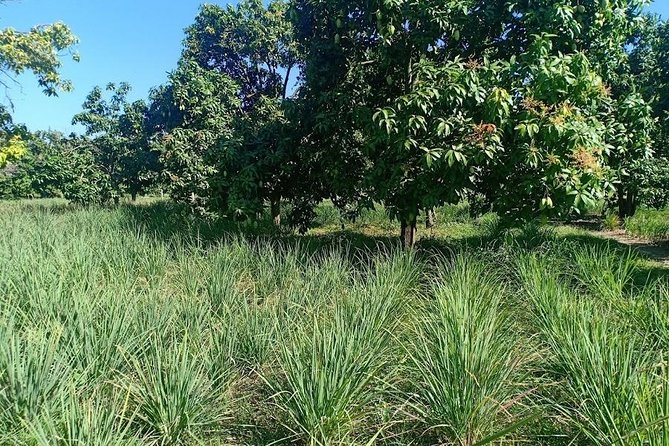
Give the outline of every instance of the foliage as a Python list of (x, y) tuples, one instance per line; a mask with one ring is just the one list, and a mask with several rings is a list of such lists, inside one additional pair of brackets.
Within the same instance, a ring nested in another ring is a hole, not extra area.
[(27, 152), (19, 161), (10, 165), (0, 177), (0, 195), (5, 199), (63, 197), (75, 203), (84, 204), (103, 204), (105, 195), (109, 188), (108, 180), (96, 163), (93, 144), (86, 138), (73, 135), (67, 136), (57, 132), (38, 132), (34, 134), (25, 134)]
[(621, 226), (621, 221), (619, 217), (616, 213), (612, 213), (610, 212), (605, 215), (603, 219), (602, 226), (604, 230), (611, 231), (618, 230)]
[(67, 393), (65, 391), (56, 410), (41, 417), (36, 421), (29, 424), (29, 437), (34, 440), (36, 446), (76, 446), (84, 444), (91, 446), (110, 446), (141, 445), (140, 440), (129, 437), (128, 433), (132, 424), (126, 420), (122, 420), (120, 414), (124, 412), (123, 403), (120, 399), (109, 401), (99, 395), (95, 395), (91, 399), (80, 402), (75, 392)]
[(132, 87), (126, 83), (117, 85), (110, 83), (105, 88), (112, 95), (108, 100), (103, 97), (103, 90), (96, 86), (88, 95), (83, 105), (84, 111), (74, 116), (72, 124), (82, 124), (86, 129), (86, 136), (91, 137), (92, 154), (98, 170), (105, 179), (105, 187), (100, 189), (100, 196), (96, 198), (97, 202), (118, 202), (127, 191), (135, 198), (139, 193), (145, 193), (155, 177), (158, 167), (157, 153), (152, 150), (149, 144), (150, 136), (146, 127), (148, 109), (143, 100), (128, 104), (127, 97)]
[(240, 105), (239, 99), (235, 97), (236, 84), (225, 76), (210, 70), (205, 70), (193, 62), (182, 61), (176, 71), (171, 74), (171, 83), (169, 88), (163, 90), (162, 100), (167, 102), (166, 108), (175, 108), (176, 122), (157, 135), (154, 145), (161, 153), (161, 160), (164, 166), (164, 175), (168, 182), (172, 196), (175, 200), (189, 204), (200, 215), (216, 209), (225, 209), (226, 199), (225, 190), (216, 182), (226, 175), (224, 164), (231, 156), (226, 143), (232, 136), (231, 128), (233, 119)]
[[(173, 180), (175, 198), (188, 202), (199, 211), (218, 211), (234, 217), (252, 217), (263, 209), (265, 199), (271, 201), (277, 219), (280, 199), (290, 193), (289, 183), (296, 172), (289, 166), (289, 147), (284, 143), (286, 122), (283, 110), (288, 97), (293, 69), (297, 62), (297, 52), (292, 40), (292, 28), (285, 15), (286, 3), (274, 0), (265, 7), (260, 0), (246, 0), (235, 6), (222, 7), (204, 4), (187, 34), (179, 67), (172, 77), (173, 104), (185, 113), (181, 122), (171, 129), (164, 148), (164, 156), (169, 164), (169, 178)], [(184, 104), (186, 90), (199, 97), (199, 103)], [(202, 120), (188, 120), (190, 114), (202, 115)], [(214, 100), (213, 107), (207, 105), (207, 100)], [(211, 149), (217, 153), (208, 154)]]
[(206, 373), (207, 362), (192, 354), (186, 340), (170, 347), (160, 346), (153, 340), (145, 354), (146, 360), (141, 362), (136, 359), (132, 361), (134, 370), (133, 376), (130, 380), (129, 389), (131, 403), (136, 406), (138, 422), (148, 438), (156, 439), (161, 445), (184, 444), (188, 438), (197, 438), (198, 429), (209, 428), (221, 420), (224, 402), (220, 389), (226, 382), (211, 380)]
[(645, 176), (653, 155), (652, 147), (655, 128), (655, 121), (652, 116), (652, 109), (639, 94), (631, 94), (621, 99), (614, 106), (614, 121), (607, 126), (611, 136), (612, 147), (607, 164), (615, 173), (619, 216), (623, 219), (634, 214), (638, 205), (639, 196), (644, 185)]
[(669, 160), (665, 158), (655, 158), (650, 160), (642, 161), (642, 166), (634, 171), (639, 175), (640, 179), (639, 202), (653, 209), (661, 209), (669, 205), (669, 190), (666, 186), (669, 182)]
[[(623, 104), (628, 111), (623, 110), (622, 117), (625, 124), (620, 128), (622, 137), (631, 137), (630, 148), (636, 146), (637, 153), (631, 152), (623, 153), (623, 165), (620, 159), (615, 160), (614, 167), (623, 170), (619, 176), (618, 194), (620, 215), (624, 218), (633, 215), (638, 204), (663, 207), (664, 196), (663, 187), (657, 184), (662, 179), (664, 160), (666, 156), (669, 103), (669, 73), (666, 61), (669, 54), (669, 29), (666, 22), (661, 21), (658, 17), (648, 15), (638, 22), (634, 34), (627, 47), (629, 55), (618, 68), (618, 75), (614, 89), (621, 98), (631, 94), (637, 104), (641, 97), (646, 103), (645, 110), (637, 105), (637, 111), (629, 115), (629, 102)], [(651, 150), (643, 149), (643, 145), (650, 146)]]
[[(61, 22), (52, 24), (37, 26), (26, 32), (20, 32), (11, 27), (0, 30), (0, 72), (11, 80), (13, 75), (18, 75), (28, 71), (32, 72), (37, 78), (39, 85), (44, 88), (44, 93), (51, 96), (57, 95), (59, 91), (69, 91), (73, 88), (70, 82), (61, 78), (59, 71), (62, 65), (61, 58), (61, 53), (78, 43), (78, 38), (74, 36), (68, 26)], [(71, 55), (75, 61), (79, 61), (79, 56), (75, 53)], [(8, 86), (6, 81), (0, 81), (1, 85)]]
[(294, 0), (293, 15), (299, 43), (305, 48), (304, 85), (300, 92), (312, 114), (309, 134), (329, 165), (321, 170), (334, 169), (335, 175), (325, 189), (335, 198), (344, 183), (362, 191), (359, 195), (341, 194), (344, 203), (356, 198), (364, 208), (366, 195), (384, 203), (402, 223), (406, 243), (413, 243), (417, 215), (444, 203), (454, 203), (472, 191), (483, 193), (505, 218), (524, 219), (542, 214), (566, 216), (590, 206), (607, 192), (605, 162), (609, 144), (605, 121), (609, 93), (602, 79), (608, 67), (615, 66), (640, 12), (641, 1), (592, 2), (576, 6), (564, 0), (549, 7), (543, 3), (521, 2), (504, 5), (500, 2), (450, 1), (428, 7), (413, 1), (358, 2)]
[(340, 443), (345, 440), (350, 441), (351, 434), (359, 423), (364, 422), (365, 411), (382, 392), (389, 383), (379, 378), (389, 365), (392, 334), (396, 329), (399, 317), (404, 311), (404, 301), (416, 282), (417, 272), (410, 256), (400, 257), (388, 265), (378, 264), (369, 272), (368, 283), (354, 284), (354, 291), (341, 302), (335, 303), (330, 322), (320, 321), (315, 317), (312, 325), (294, 331), (294, 337), (280, 352), (281, 375), (267, 381), (276, 395), (277, 405), (288, 414), (287, 428), (298, 438), (309, 444), (322, 446)]
[(5, 144), (0, 150), (0, 166), (4, 167), (10, 162), (18, 160), (26, 154), (27, 150), (25, 141), (18, 135), (14, 135), (7, 140)]
[[(550, 395), (550, 401), (558, 411), (571, 420), (593, 444), (600, 445), (621, 443), (638, 445), (647, 444), (648, 432), (661, 428), (662, 419), (650, 424), (645, 423), (642, 414), (653, 408), (657, 397), (665, 392), (663, 388), (666, 384), (656, 376), (646, 373), (653, 365), (653, 358), (644, 344), (644, 336), (625, 332), (613, 310), (616, 306), (609, 307), (608, 311), (590, 300), (582, 300), (573, 295), (555, 273), (549, 273), (550, 266), (531, 256), (522, 260), (519, 269), (525, 283), (526, 290), (534, 308), (535, 321), (550, 352), (551, 357), (547, 364), (547, 372), (557, 380), (562, 380), (564, 387)], [(615, 304), (624, 302), (619, 297), (608, 302)], [(650, 390), (647, 385), (658, 386)]]

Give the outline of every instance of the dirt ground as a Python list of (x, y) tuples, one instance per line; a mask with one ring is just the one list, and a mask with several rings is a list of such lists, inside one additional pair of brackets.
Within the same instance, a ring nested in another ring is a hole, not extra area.
[(599, 237), (615, 241), (621, 244), (632, 247), (650, 259), (662, 264), (664, 267), (669, 268), (669, 243), (663, 243), (659, 244), (631, 236), (623, 230), (617, 230), (615, 231), (593, 231), (593, 234)]

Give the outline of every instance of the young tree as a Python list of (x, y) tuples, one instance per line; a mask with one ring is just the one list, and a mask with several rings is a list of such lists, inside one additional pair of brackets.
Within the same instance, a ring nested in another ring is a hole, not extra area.
[(149, 109), (145, 101), (139, 100), (125, 105), (123, 113), (119, 118), (119, 131), (126, 148), (121, 159), (122, 170), (124, 178), (123, 182), (133, 201), (136, 201), (138, 195), (146, 193), (157, 181), (161, 168), (159, 161), (159, 153), (151, 148), (151, 139), (154, 133), (150, 126), (149, 115)]
[(108, 179), (109, 188), (103, 192), (102, 202), (112, 200), (117, 203), (125, 192), (129, 192), (134, 200), (139, 193), (144, 193), (157, 175), (158, 165), (157, 161), (158, 155), (150, 148), (147, 126), (148, 108), (144, 101), (128, 102), (127, 97), (131, 89), (128, 83), (115, 84), (109, 83), (105, 89), (112, 96), (105, 100), (103, 90), (99, 87), (95, 87), (88, 96), (83, 106), (84, 110), (73, 118), (73, 123), (83, 125), (86, 129), (86, 135), (92, 140), (95, 158), (100, 170)]
[(233, 138), (233, 122), (240, 109), (240, 101), (237, 95), (237, 85), (226, 75), (201, 67), (193, 61), (182, 60), (175, 72), (171, 74), (169, 85), (153, 91), (149, 115), (150, 126), (156, 133), (151, 145), (161, 153), (160, 158), (164, 169), (163, 174), (173, 199), (189, 204), (194, 211), (200, 214), (207, 214), (227, 209), (229, 192), (226, 182), (233, 172), (226, 170), (232, 156), (229, 143)]
[(50, 196), (59, 195), (71, 202), (82, 205), (103, 205), (110, 189), (109, 178), (99, 167), (96, 157), (96, 149), (89, 138), (72, 134), (67, 136), (57, 132), (38, 132), (31, 141), (31, 160), (26, 169), (27, 175), (30, 179), (32, 192), (38, 196)]

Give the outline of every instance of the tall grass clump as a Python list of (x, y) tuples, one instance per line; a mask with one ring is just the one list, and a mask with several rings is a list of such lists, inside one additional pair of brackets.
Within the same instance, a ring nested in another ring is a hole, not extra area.
[(619, 216), (614, 212), (608, 212), (602, 220), (602, 228), (607, 231), (613, 231), (619, 229), (621, 226), (621, 220)]
[(574, 260), (576, 279), (585, 290), (594, 297), (600, 299), (602, 304), (615, 303), (625, 299), (629, 294), (638, 270), (639, 256), (630, 249), (617, 249), (608, 244), (591, 246), (575, 246), (570, 250)]
[(298, 327), (282, 346), (279, 354), (280, 374), (265, 378), (275, 395), (274, 399), (283, 416), (282, 422), (295, 439), (310, 445), (322, 446), (339, 444), (343, 441), (354, 441), (365, 432), (361, 424), (370, 417), (372, 403), (387, 389), (393, 342), (393, 336), (417, 277), (417, 270), (411, 255), (393, 257), (388, 260), (379, 259), (369, 268), (370, 278), (357, 280), (350, 294), (331, 309), (331, 314), (314, 315), (311, 324)]
[(18, 429), (24, 423), (32, 420), (43, 412), (59, 393), (70, 374), (71, 370), (67, 362), (59, 353), (59, 336), (57, 332), (51, 333), (36, 331), (31, 332), (24, 338), (11, 328), (0, 331), (0, 427), (6, 432), (12, 432)]
[(128, 413), (127, 402), (120, 398), (125, 395), (110, 398), (102, 394), (97, 394), (83, 400), (72, 390), (61, 395), (59, 404), (55, 404), (54, 408), (27, 425), (27, 434), (28, 444), (40, 446), (139, 446), (145, 443), (138, 438), (133, 436), (132, 427), (133, 415)]
[(656, 241), (666, 241), (669, 237), (669, 209), (660, 210), (644, 209), (640, 209), (634, 216), (625, 220), (625, 230), (632, 235)]
[(595, 445), (632, 444), (645, 445), (648, 409), (657, 403), (654, 398), (662, 387), (653, 376), (653, 356), (645, 339), (632, 332), (626, 332), (615, 316), (595, 302), (580, 298), (572, 292), (551, 268), (550, 264), (532, 254), (519, 261), (519, 272), (525, 292), (533, 306), (536, 327), (549, 352), (549, 356), (542, 366), (556, 387), (545, 396), (546, 404), (556, 411), (553, 416), (565, 416), (569, 424)]
[(415, 400), (412, 405), (425, 430), (443, 444), (474, 445), (514, 423), (514, 417), (520, 413), (524, 358), (527, 354), (517, 348), (518, 340), (512, 330), (508, 311), (504, 306), (503, 299), (506, 293), (499, 278), (484, 264), (467, 255), (460, 254), (450, 261), (441, 261), (439, 271), (430, 288), (431, 299), (419, 308), (413, 335), (405, 347), (410, 359), (407, 374), (414, 384)]
[[(160, 341), (153, 340), (142, 358), (131, 358), (133, 372), (126, 379), (131, 405), (136, 414), (136, 422), (139, 426), (143, 435), (161, 445), (179, 445), (199, 438), (224, 419), (225, 411), (227, 407), (228, 377), (233, 375), (226, 370), (212, 380), (206, 358), (191, 349), (186, 339), (169, 346), (161, 345)], [(122, 386), (121, 391), (126, 391)]]

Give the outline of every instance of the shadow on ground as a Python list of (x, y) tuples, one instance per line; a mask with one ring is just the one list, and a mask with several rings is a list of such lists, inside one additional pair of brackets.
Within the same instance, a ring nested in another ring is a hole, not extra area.
[[(207, 220), (195, 216), (184, 206), (167, 201), (159, 201), (146, 204), (122, 204), (123, 225), (131, 234), (141, 232), (162, 242), (181, 241), (193, 241), (206, 248), (240, 237), (250, 241), (271, 241), (287, 247), (298, 247), (310, 253), (342, 247), (354, 257), (359, 257), (362, 252), (388, 251), (400, 248), (399, 238), (393, 234), (393, 228), (370, 228), (364, 225), (355, 225), (343, 230), (338, 226), (322, 227), (303, 235), (276, 229), (268, 218), (258, 223), (248, 222), (236, 222), (225, 219)], [(653, 257), (643, 250), (615, 239), (602, 237), (599, 232), (583, 230), (554, 231), (532, 225), (510, 231), (505, 231), (476, 226), (473, 222), (464, 232), (462, 223), (451, 225), (444, 223), (435, 231), (422, 231), (417, 247), (418, 257), (430, 257), (436, 255), (449, 257), (456, 251), (464, 249), (485, 252), (492, 255), (509, 247), (529, 251), (533, 251), (549, 244), (573, 244), (592, 247), (609, 248), (624, 254), (631, 250), (639, 253), (640, 257), (650, 261), (640, 262), (635, 282), (641, 284), (656, 280), (669, 280), (669, 269), (666, 264), (655, 262)]]

